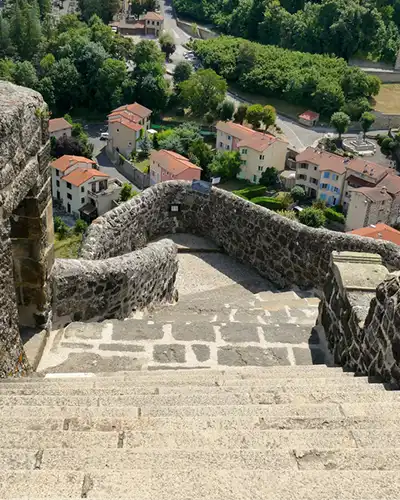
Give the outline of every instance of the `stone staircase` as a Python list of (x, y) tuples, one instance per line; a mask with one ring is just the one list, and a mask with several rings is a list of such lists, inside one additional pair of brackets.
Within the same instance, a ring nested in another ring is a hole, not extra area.
[(147, 313), (138, 313), (135, 318), (123, 320), (107, 320), (100, 323), (72, 323), (52, 333), (38, 369), (41, 373), (58, 372), (110, 372), (122, 370), (160, 369), (167, 368), (221, 368), (231, 366), (263, 366), (312, 364), (330, 362), (323, 341), (314, 327), (318, 312), (319, 299), (308, 294), (292, 291), (278, 292), (258, 277), (244, 282), (189, 294), (181, 296), (178, 304)]
[(0, 499), (5, 500), (38, 499), (55, 500), (83, 498), (145, 500), (161, 499), (252, 500), (394, 500), (400, 498), (400, 452), (399, 393), (336, 368), (319, 366), (283, 366), (231, 368), (224, 370), (145, 371), (63, 376), (53, 375), (0, 382), (0, 463)]

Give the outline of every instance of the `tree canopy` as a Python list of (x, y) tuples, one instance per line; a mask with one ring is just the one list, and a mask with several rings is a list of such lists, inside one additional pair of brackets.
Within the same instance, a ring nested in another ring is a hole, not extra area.
[(174, 6), (178, 13), (202, 22), (213, 22), (219, 30), (227, 34), (289, 49), (312, 53), (331, 54), (347, 59), (354, 55), (360, 55), (393, 63), (400, 45), (399, 29), (400, 21), (400, 0), (248, 0), (174, 0)]
[(216, 72), (211, 69), (204, 69), (192, 74), (189, 79), (181, 83), (181, 94), (184, 101), (194, 114), (203, 115), (207, 112), (214, 112), (223, 101), (225, 97), (227, 89), (227, 83), (223, 77), (219, 76)]
[[(365, 99), (379, 92), (379, 83), (375, 76), (370, 76), (357, 67), (350, 67), (344, 59), (324, 55), (305, 53), (292, 51), (273, 46), (264, 46), (259, 44), (228, 36), (222, 36), (208, 40), (196, 40), (192, 43), (195, 52), (205, 67), (213, 70), (228, 81), (236, 84), (242, 89), (250, 93), (254, 93), (269, 97), (275, 97), (311, 108), (329, 117), (333, 113), (340, 110), (347, 102), (352, 102), (361, 98)], [(245, 61), (247, 71), (240, 71)], [(248, 55), (243, 59), (243, 51)]]

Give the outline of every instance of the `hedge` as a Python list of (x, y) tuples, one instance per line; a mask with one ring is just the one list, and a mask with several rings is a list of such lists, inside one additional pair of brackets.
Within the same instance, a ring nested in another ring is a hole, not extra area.
[(273, 210), (281, 210), (283, 207), (282, 203), (279, 199), (275, 198), (263, 197), (257, 197), (250, 200), (254, 203), (263, 207)]
[(332, 208), (328, 208), (324, 210), (324, 214), (328, 220), (329, 220), (340, 223), (345, 224), (345, 217), (343, 214), (336, 211)]
[(233, 191), (233, 193), (237, 195), (248, 199), (252, 199), (256, 197), (259, 197), (265, 194), (266, 189), (265, 186), (262, 186), (257, 185), (253, 186), (250, 186), (246, 188), (244, 188), (240, 190)]

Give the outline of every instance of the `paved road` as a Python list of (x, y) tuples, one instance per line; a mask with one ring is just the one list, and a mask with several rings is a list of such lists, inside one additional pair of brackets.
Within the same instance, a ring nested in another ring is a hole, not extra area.
[(107, 123), (92, 123), (84, 126), (84, 130), (88, 134), (90, 143), (94, 146), (93, 156), (96, 160), (100, 168), (100, 171), (106, 173), (112, 177), (120, 180), (124, 183), (126, 182), (132, 185), (135, 191), (141, 191), (138, 187), (133, 184), (117, 170), (107, 156), (105, 151), (106, 141), (100, 139), (100, 134), (107, 131)]

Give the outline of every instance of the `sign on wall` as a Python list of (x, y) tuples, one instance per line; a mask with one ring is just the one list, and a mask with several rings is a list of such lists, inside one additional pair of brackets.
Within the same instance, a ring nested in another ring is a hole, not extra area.
[(209, 195), (211, 190), (211, 183), (205, 181), (197, 180), (193, 180), (192, 183), (192, 190), (200, 193), (205, 195)]

